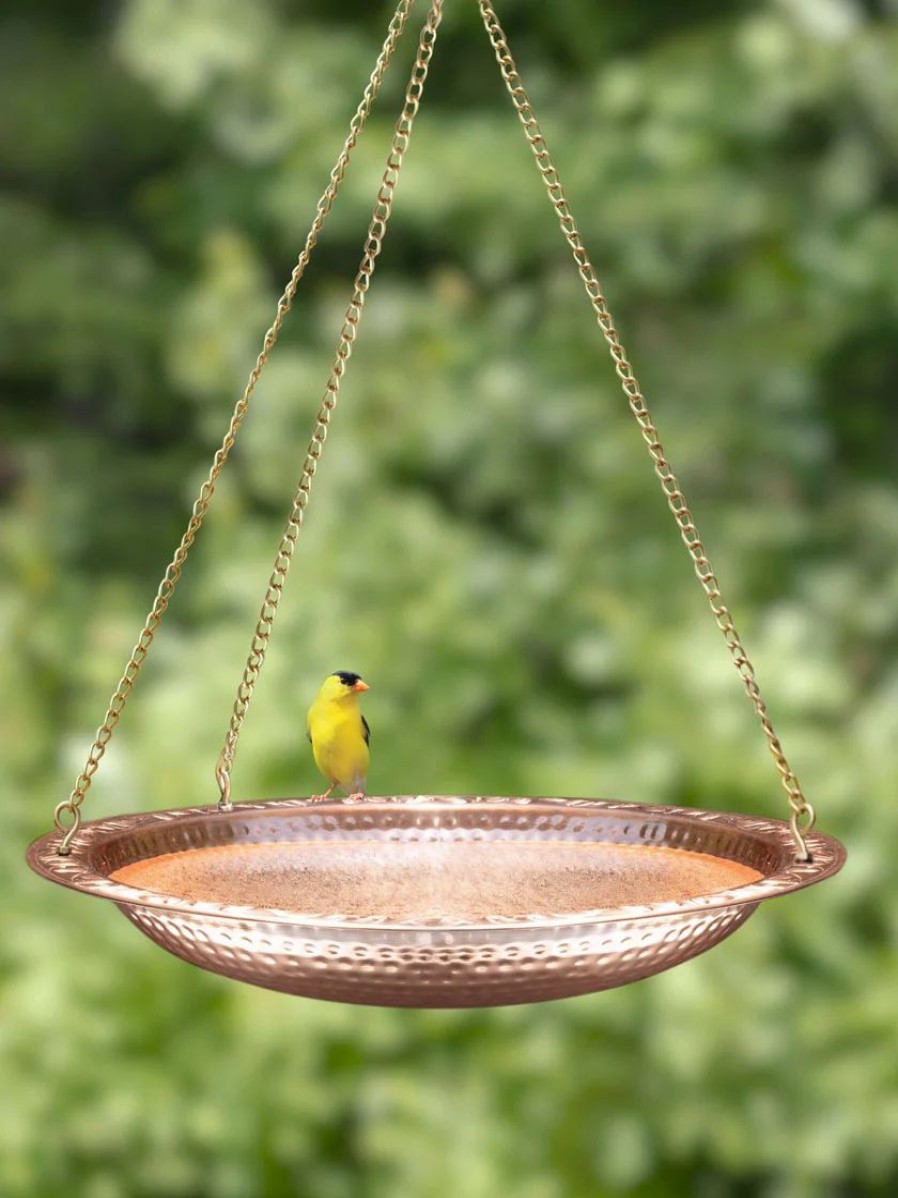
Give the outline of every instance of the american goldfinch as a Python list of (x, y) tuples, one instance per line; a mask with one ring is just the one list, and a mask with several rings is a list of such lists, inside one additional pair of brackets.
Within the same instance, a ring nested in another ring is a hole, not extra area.
[(369, 760), (370, 727), (359, 709), (359, 695), (370, 688), (356, 672), (339, 671), (326, 677), (307, 715), (307, 734), (312, 746), (315, 762), (330, 784), (327, 791), (313, 799), (326, 799), (338, 785), (352, 798), (360, 798), (364, 796)]

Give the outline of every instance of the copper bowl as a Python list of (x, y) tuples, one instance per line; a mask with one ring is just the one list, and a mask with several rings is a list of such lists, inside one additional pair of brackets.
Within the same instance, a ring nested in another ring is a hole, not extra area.
[(208, 970), (270, 989), (336, 1001), (407, 1007), (470, 1007), (542, 1001), (607, 989), (657, 973), (708, 949), (738, 928), (762, 900), (816, 883), (840, 870), (846, 853), (837, 840), (815, 833), (807, 837), (812, 860), (797, 863), (787, 823), (728, 813), (594, 800), (421, 796), (394, 796), (317, 803), (296, 799), (239, 805), (227, 812), (201, 807), (97, 820), (83, 825), (68, 856), (58, 856), (59, 831), (32, 844), (27, 858), (34, 871), (62, 885), (110, 899), (148, 936), (175, 955)]

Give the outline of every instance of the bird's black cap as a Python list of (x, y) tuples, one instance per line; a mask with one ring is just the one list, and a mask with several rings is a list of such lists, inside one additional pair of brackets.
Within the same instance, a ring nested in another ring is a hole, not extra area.
[(357, 673), (348, 671), (336, 671), (334, 675), (347, 687), (352, 687), (361, 680), (361, 676)]

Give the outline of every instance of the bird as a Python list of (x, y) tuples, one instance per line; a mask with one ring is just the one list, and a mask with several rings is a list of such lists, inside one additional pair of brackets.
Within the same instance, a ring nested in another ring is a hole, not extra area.
[(369, 760), (370, 727), (359, 709), (359, 695), (370, 689), (357, 672), (338, 671), (326, 677), (307, 714), (307, 732), (316, 764), (330, 784), (324, 794), (311, 796), (313, 801), (326, 800), (338, 785), (354, 799), (364, 797)]

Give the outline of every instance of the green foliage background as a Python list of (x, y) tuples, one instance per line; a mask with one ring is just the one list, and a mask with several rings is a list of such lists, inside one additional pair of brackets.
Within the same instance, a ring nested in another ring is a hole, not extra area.
[[(25, 870), (22, 853), (70, 787), (260, 344), (375, 56), (389, 13), (384, 4), (232, 0), (129, 0), (93, 6), (8, 0), (1, 19), (0, 412), (3, 931), (0, 940), (0, 1193), (6, 1198), (237, 1198), (662, 1196), (804, 1198), (898, 1191), (898, 871), (898, 489), (898, 11), (890, 0), (740, 0), (618, 5), (520, 0), (500, 6), (588, 246), (750, 652), (784, 742), (826, 829), (846, 840), (852, 857), (837, 882), (768, 907), (714, 954), (622, 991), (537, 1007), (432, 1014), (334, 1006), (256, 991), (195, 971), (144, 941), (110, 908), (44, 885)], [(234, 781), (240, 797), (306, 793), (316, 784), (301, 725), (322, 674), (353, 667), (370, 679), (374, 791), (602, 794), (783, 815), (774, 769), (674, 529), (478, 25), (476, 6), (450, 0), (427, 95), (269, 657), (248, 721)], [(415, 36), (407, 35), (152, 655), (86, 805), (91, 816), (213, 801), (212, 769), (341, 320)]]

